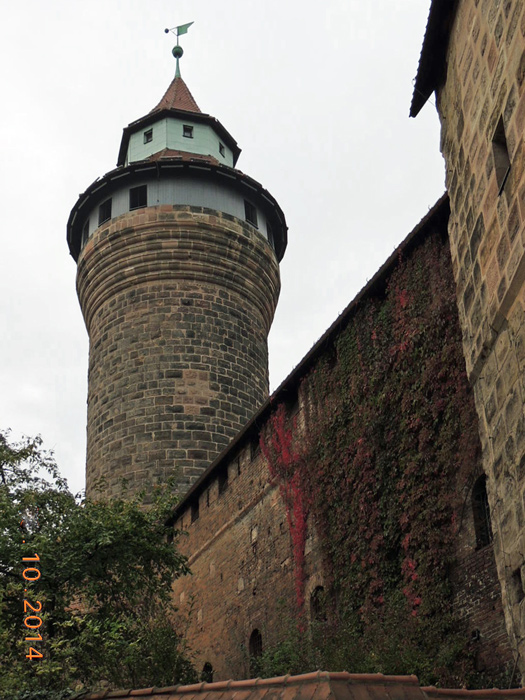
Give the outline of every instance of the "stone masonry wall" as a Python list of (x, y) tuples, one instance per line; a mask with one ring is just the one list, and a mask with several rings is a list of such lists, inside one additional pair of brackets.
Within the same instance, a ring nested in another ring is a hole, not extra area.
[[(271, 480), (266, 463), (259, 450), (253, 448), (259, 442), (256, 436), (235, 449), (199, 496), (190, 498), (174, 526), (186, 530), (189, 536), (178, 541), (180, 550), (188, 555), (192, 575), (176, 581), (174, 587), (175, 600), (182, 611), (192, 608), (187, 639), (196, 656), (196, 666), (199, 671), (207, 661), (214, 668), (214, 680), (250, 677), (249, 650), (250, 635), (257, 629), (261, 633), (263, 650), (280, 641), (289, 621), (293, 622), (296, 614), (292, 546), (285, 509), (278, 488)], [(306, 553), (307, 595), (315, 586), (324, 584), (320, 547), (314, 531), (308, 537)], [(226, 471), (228, 475), (226, 489), (223, 482)], [(198, 517), (195, 510), (198, 502)]]
[(130, 212), (101, 227), (88, 241), (79, 259), (77, 282), (79, 297), (90, 339), (88, 408), (87, 493), (93, 496), (97, 479), (104, 476), (108, 485), (101, 491), (112, 496), (121, 495), (124, 476), (131, 494), (175, 473), (183, 492), (229, 442), (268, 396), (267, 338), (279, 292), (279, 268), (272, 248), (249, 225), (215, 211), (186, 207), (161, 206)]
[(456, 563), (451, 575), (454, 591), (454, 608), (463, 625), (463, 630), (466, 638), (471, 640), (471, 650), (475, 657), (475, 669), (481, 672), (490, 670), (493, 675), (502, 674), (513, 665), (514, 660), (506, 629), (503, 611), (501, 593), (495, 562), (493, 542), (484, 543), (481, 547), (477, 541), (472, 504), (472, 487), (476, 473), (475, 471), (468, 489), (462, 494), (461, 525), (457, 534), (457, 539), (455, 547)]
[[(525, 178), (525, 6), (521, 0), (462, 0), (459, 4), (449, 42), (446, 83), (438, 92), (438, 106), (442, 127), (441, 147), (446, 163), (446, 179), (451, 205), (449, 232), (468, 375), (474, 391), (483, 451), (483, 467), (488, 477), (488, 488), (495, 534), (494, 546), (508, 630), (514, 647), (519, 650), (521, 670), (525, 671), (525, 606), (525, 556), (523, 500), (525, 488), (523, 465), (525, 461), (524, 369), (525, 355), (525, 260), (524, 256)], [(511, 166), (506, 181), (505, 176), (509, 162)]]
[[(287, 629), (286, 621), (296, 616), (292, 544), (284, 506), (279, 490), (271, 478), (264, 458), (257, 448), (260, 434), (264, 433), (270, 410), (282, 402), (294, 413), (299, 408), (295, 421), (300, 430), (308, 430), (304, 408), (305, 396), (309, 396), (308, 385), (303, 385), (300, 402), (295, 401), (299, 379), (294, 373), (243, 434), (220, 459), (178, 506), (176, 527), (187, 531), (188, 535), (177, 544), (188, 557), (192, 575), (176, 581), (174, 587), (175, 600), (181, 609), (193, 608), (187, 638), (195, 653), (198, 671), (208, 662), (214, 669), (214, 680), (249, 677), (250, 673), (248, 651), (250, 635), (256, 629), (262, 633), (263, 650), (281, 640)], [(473, 464), (471, 478), (467, 485), (450, 484), (459, 521), (455, 550), (456, 565), (451, 575), (454, 592), (454, 608), (462, 623), (466, 641), (472, 639), (478, 671), (489, 670), (493, 675), (512, 665), (512, 655), (503, 619), (501, 596), (492, 543), (478, 547), (472, 505), (472, 488), (480, 472), (480, 464)], [(310, 597), (317, 586), (323, 586), (328, 594), (332, 573), (326, 570), (326, 560), (314, 525), (310, 521), (305, 553), (305, 601), (308, 615)], [(336, 333), (330, 339), (324, 338), (318, 358), (332, 357)]]

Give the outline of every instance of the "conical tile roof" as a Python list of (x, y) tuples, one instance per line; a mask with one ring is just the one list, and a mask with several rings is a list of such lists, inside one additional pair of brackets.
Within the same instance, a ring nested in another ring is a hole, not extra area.
[(174, 109), (197, 113), (202, 113), (181, 76), (176, 76), (171, 83), (166, 92), (158, 104), (151, 110), (150, 114), (159, 111), (167, 109)]

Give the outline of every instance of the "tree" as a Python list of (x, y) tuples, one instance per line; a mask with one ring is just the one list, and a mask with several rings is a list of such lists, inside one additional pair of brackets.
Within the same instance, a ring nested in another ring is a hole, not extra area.
[(166, 488), (148, 509), (141, 507), (140, 499), (97, 502), (74, 497), (61, 477), (51, 454), (43, 450), (40, 437), (10, 445), (7, 433), (0, 432), (0, 699), (11, 698), (19, 691), (94, 688), (101, 683), (107, 687), (136, 687), (191, 682), (197, 679), (183, 639), (183, 623), (171, 600), (171, 584), (175, 578), (188, 572), (186, 558), (177, 552), (175, 545), (178, 532), (168, 538), (164, 523), (173, 499)]

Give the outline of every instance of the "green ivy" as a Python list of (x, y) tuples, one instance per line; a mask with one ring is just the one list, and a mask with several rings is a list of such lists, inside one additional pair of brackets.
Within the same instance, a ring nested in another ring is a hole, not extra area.
[[(337, 600), (336, 627), (323, 633), (321, 648), (328, 651), (328, 668), (343, 653), (348, 671), (379, 671), (387, 673), (417, 673), (424, 682), (460, 685), (473, 681), (471, 660), (452, 609), (452, 591), (449, 574), (453, 562), (461, 494), (481, 458), (473, 398), (467, 382), (449, 252), (439, 235), (429, 236), (408, 259), (400, 259), (384, 286), (360, 301), (347, 325), (301, 383), (305, 409), (305, 430), (298, 431), (292, 423), (284, 420), (279, 406), (262, 441), (270, 467), (284, 493), (308, 483), (308, 507), (320, 537), (330, 586)], [(294, 654), (314, 660), (320, 655), (309, 642), (294, 643)], [(290, 672), (270, 662), (271, 649), (266, 659), (272, 672)], [(288, 445), (285, 459), (279, 452), (280, 443)], [(300, 540), (292, 529), (294, 543)]]

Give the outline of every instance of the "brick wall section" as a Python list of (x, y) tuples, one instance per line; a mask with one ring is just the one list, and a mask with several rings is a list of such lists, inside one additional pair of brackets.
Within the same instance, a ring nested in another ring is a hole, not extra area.
[(93, 496), (95, 480), (103, 476), (108, 480), (104, 493), (114, 496), (122, 494), (122, 477), (126, 477), (131, 494), (177, 472), (181, 491), (194, 481), (255, 412), (268, 395), (267, 336), (279, 294), (279, 272), (275, 255), (265, 240), (248, 224), (211, 210), (192, 207), (159, 206), (125, 214), (94, 232), (78, 261), (77, 289), (90, 340), (88, 404), (87, 493)]
[[(488, 487), (495, 532), (495, 551), (507, 625), (513, 642), (525, 639), (525, 610), (521, 600), (524, 599), (525, 568), (523, 497), (525, 488), (523, 464), (525, 464), (524, 374), (525, 361), (525, 5), (520, 0), (461, 0), (451, 33), (447, 61), (449, 66), (445, 84), (438, 92), (438, 109), (442, 126), (441, 148), (446, 161), (446, 179), (452, 208), (449, 228), (453, 265), (458, 290), (458, 303), (468, 374), (474, 390), (483, 451), (483, 467), (489, 479)], [(512, 170), (500, 194), (493, 150), (498, 125), (502, 119)], [(525, 642), (519, 641), (521, 670), (524, 671)]]

